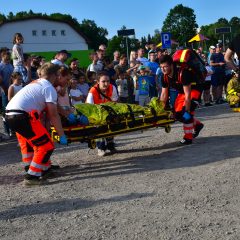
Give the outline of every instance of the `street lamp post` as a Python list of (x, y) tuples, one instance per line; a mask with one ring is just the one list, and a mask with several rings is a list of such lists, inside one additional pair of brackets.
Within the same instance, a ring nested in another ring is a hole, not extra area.
[(129, 37), (125, 36), (126, 40), (126, 49), (127, 53), (128, 65), (129, 63), (129, 53), (128, 42), (128, 38)]
[(123, 30), (119, 30), (118, 32), (118, 36), (122, 36), (124, 38), (125, 36), (126, 40), (126, 49), (127, 53), (128, 65), (129, 63), (129, 55), (128, 40), (128, 36), (133, 35), (135, 35), (135, 30), (133, 29), (125, 29)]

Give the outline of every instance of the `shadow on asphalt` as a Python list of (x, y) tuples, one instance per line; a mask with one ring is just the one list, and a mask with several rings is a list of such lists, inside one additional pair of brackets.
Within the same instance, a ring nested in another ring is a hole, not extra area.
[[(180, 168), (195, 167), (220, 161), (231, 160), (229, 159), (240, 157), (240, 147), (239, 149), (240, 136), (231, 135), (229, 136), (216, 136), (196, 139), (194, 144), (186, 146), (179, 146), (179, 142), (170, 143), (157, 147), (126, 150), (120, 150), (117, 154), (123, 154), (136, 152), (136, 156), (128, 158), (112, 160), (107, 159), (99, 162), (79, 165), (67, 166), (60, 170), (60, 177), (49, 184), (54, 184), (71, 181), (76, 181), (86, 179), (95, 179), (120, 175), (130, 174), (163, 170)], [(165, 150), (162, 152), (157, 154), (157, 150)], [(63, 178), (67, 176), (67, 179)], [(138, 154), (140, 152), (143, 154)], [(150, 152), (154, 151), (154, 153)]]
[[(240, 136), (234, 135), (225, 136), (201, 137), (195, 140), (193, 145), (183, 146), (178, 142), (174, 142), (154, 147), (145, 147), (126, 150), (119, 150), (116, 157), (119, 157), (120, 159), (111, 160), (111, 156), (103, 157), (102, 161), (94, 162), (90, 162), (87, 164), (71, 165), (61, 168), (58, 173), (58, 177), (52, 180), (49, 184), (56, 184), (71, 181), (77, 181), (85, 179), (95, 179), (121, 175), (155, 171), (180, 168), (195, 167), (220, 161), (230, 160), (231, 159), (240, 157), (240, 147), (239, 149)], [(0, 185), (17, 183), (23, 178), (17, 177), (15, 178), (7, 176), (0, 176)], [(136, 156), (132, 157), (128, 157), (128, 153), (136, 153)]]
[(88, 200), (79, 198), (73, 199), (64, 199), (56, 201), (49, 202), (26, 205), (15, 206), (14, 208), (0, 212), (0, 220), (7, 220), (12, 219), (41, 214), (47, 214), (72, 211), (79, 209), (85, 209), (87, 208), (110, 203), (130, 201), (142, 198), (152, 197), (155, 194), (151, 193), (131, 193), (131, 194), (101, 199)]

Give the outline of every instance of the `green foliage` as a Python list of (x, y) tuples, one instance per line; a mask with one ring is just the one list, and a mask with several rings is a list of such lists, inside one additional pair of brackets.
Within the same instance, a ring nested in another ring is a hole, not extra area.
[(162, 31), (163, 32), (171, 32), (172, 36), (172, 38), (176, 40), (182, 45), (186, 44), (189, 39), (193, 37), (196, 33), (197, 28), (198, 26), (196, 22), (196, 17), (193, 9), (186, 7), (185, 7), (181, 4), (180, 4), (171, 9), (163, 24)]
[(159, 44), (161, 41), (161, 34), (159, 30), (157, 28), (154, 32), (154, 37), (153, 35), (152, 42), (154, 42), (155, 44)]
[(107, 55), (112, 58), (113, 57), (113, 53), (114, 51), (118, 51), (122, 54), (123, 53), (125, 53), (123, 48), (121, 48), (121, 46), (123, 39), (122, 37), (114, 36), (113, 38), (108, 41), (108, 46), (106, 51), (106, 55)]
[[(108, 34), (107, 29), (100, 27), (92, 20), (84, 19), (81, 23), (75, 18), (68, 14), (54, 13), (48, 15), (45, 13), (35, 13), (31, 10), (27, 11), (22, 11), (15, 14), (15, 16), (12, 11), (6, 16), (0, 13), (0, 23), (9, 20), (34, 17), (47, 17), (51, 19), (59, 20), (67, 22), (77, 30), (81, 31), (87, 38), (89, 41), (89, 48), (92, 49), (97, 50), (100, 44), (105, 44), (108, 46), (107, 53), (110, 57), (116, 49), (122, 53), (126, 53), (126, 46), (123, 48), (120, 47), (121, 43), (125, 45), (125, 39), (115, 36), (109, 40), (106, 38)], [(188, 40), (195, 36), (198, 25), (196, 23), (196, 17), (193, 9), (186, 7), (180, 4), (171, 9), (164, 22), (161, 31), (164, 32), (171, 32), (173, 39), (177, 41), (182, 45), (186, 44)], [(210, 39), (207, 43), (209, 45), (215, 45), (218, 40), (222, 38), (222, 34), (215, 34), (215, 28), (230, 26), (232, 30), (232, 34), (226, 34), (225, 39), (231, 40), (236, 34), (240, 33), (240, 18), (235, 16), (230, 19), (230, 21), (224, 18), (219, 18), (217, 22), (202, 26), (200, 33), (206, 36)], [(151, 41), (157, 44), (161, 41), (161, 35), (159, 30), (155, 30), (153, 37), (149, 33), (146, 37), (142, 37), (140, 41), (136, 39), (129, 39), (129, 51), (138, 49), (140, 47), (145, 47), (146, 43)], [(121, 30), (127, 29), (127, 27), (123, 25)]]
[[(113, 38), (108, 41), (108, 45), (107, 49), (106, 54), (112, 58), (113, 56), (114, 51), (118, 50), (121, 54), (127, 54), (126, 45), (126, 39), (127, 38), (123, 37), (114, 36)], [(134, 38), (129, 38), (128, 36), (128, 45), (129, 55), (131, 50), (137, 50), (140, 46), (140, 44), (138, 40)]]
[(223, 25), (228, 25), (228, 20), (224, 18), (220, 18), (219, 20), (218, 18), (217, 24), (221, 25), (225, 26)]
[(107, 44), (108, 41), (106, 37), (108, 34), (107, 30), (105, 28), (99, 27), (96, 25), (95, 21), (91, 20), (84, 19), (80, 25), (79, 24), (79, 29), (87, 36), (90, 41), (89, 46), (89, 48), (97, 50), (100, 44)]
[(147, 41), (146, 37), (142, 37), (141, 40), (140, 48), (141, 46), (141, 48), (145, 48), (146, 43), (147, 45)]
[(24, 11), (16, 13), (16, 15), (14, 15), (11, 11), (6, 17), (2, 14), (0, 14), (0, 22), (3, 21), (3, 22), (7, 20), (16, 20), (24, 18), (39, 17), (47, 17), (54, 20), (58, 20), (66, 22), (73, 26), (74, 26), (75, 29), (80, 31), (86, 36), (89, 41), (89, 47), (90, 49), (94, 49), (96, 50), (100, 44), (107, 44), (108, 41), (106, 37), (108, 34), (107, 30), (105, 28), (99, 27), (97, 25), (93, 20), (89, 20), (85, 19), (80, 24), (75, 17), (74, 19), (70, 14), (53, 13), (49, 15), (40, 13), (35, 13), (31, 10), (28, 12)]
[(5, 15), (1, 14), (0, 15), (0, 23), (6, 21), (6, 19)]
[(218, 19), (218, 21), (212, 24), (202, 26), (201, 29), (200, 33), (201, 33), (206, 36), (210, 39), (207, 43), (210, 47), (210, 45), (215, 45), (218, 41), (223, 39), (223, 34), (216, 34), (215, 31), (216, 28), (227, 27), (231, 27), (231, 33), (225, 33), (224, 36), (225, 40), (227, 40), (225, 44), (227, 45), (230, 40), (236, 35), (239, 33), (240, 33), (240, 18), (238, 17), (232, 17), (229, 22), (227, 19), (223, 18)]

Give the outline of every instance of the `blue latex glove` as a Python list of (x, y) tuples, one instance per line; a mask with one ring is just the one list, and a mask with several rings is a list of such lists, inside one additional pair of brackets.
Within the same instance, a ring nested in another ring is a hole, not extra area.
[(76, 116), (72, 113), (70, 113), (67, 118), (67, 120), (68, 120), (70, 124), (75, 124), (77, 121)]
[(186, 112), (183, 114), (183, 117), (184, 121), (187, 121), (191, 119), (192, 117), (192, 115), (190, 113)]
[(84, 125), (89, 125), (89, 121), (87, 117), (84, 115), (80, 115), (78, 118), (78, 120), (79, 124)]
[(68, 141), (66, 135), (62, 135), (60, 138), (59, 144), (60, 143), (62, 145), (67, 145), (68, 143)]

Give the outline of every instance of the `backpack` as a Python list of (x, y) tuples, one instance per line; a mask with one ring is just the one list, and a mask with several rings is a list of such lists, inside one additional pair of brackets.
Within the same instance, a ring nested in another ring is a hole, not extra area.
[(207, 72), (204, 61), (200, 58), (200, 57), (194, 50), (190, 49), (185, 49), (183, 50), (177, 50), (173, 55), (173, 62), (176, 63), (177, 67), (180, 68), (179, 74), (180, 82), (181, 80), (181, 70), (186, 69), (193, 71), (194, 74), (196, 78), (193, 80), (198, 84), (203, 84), (205, 81), (205, 77), (206, 79)]

